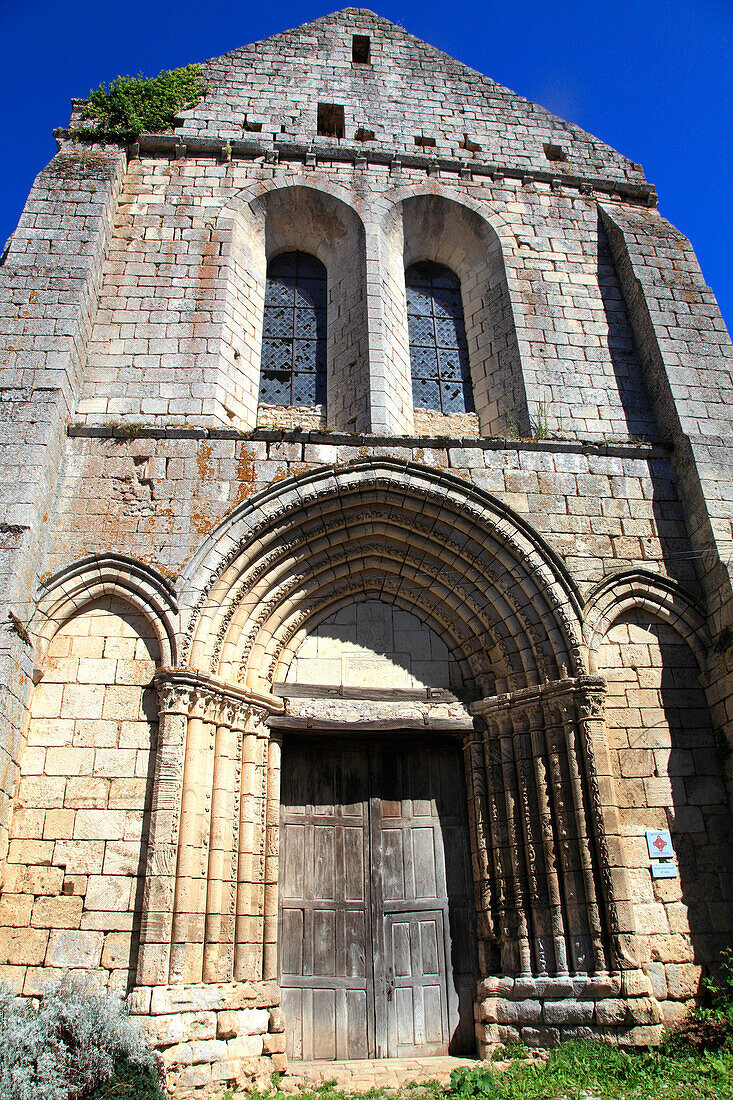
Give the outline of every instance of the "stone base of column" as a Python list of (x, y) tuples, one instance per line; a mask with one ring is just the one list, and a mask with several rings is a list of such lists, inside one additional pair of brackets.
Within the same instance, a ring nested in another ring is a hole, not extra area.
[(529, 1047), (549, 1049), (568, 1039), (599, 1038), (624, 1046), (654, 1046), (660, 1042), (662, 1031), (662, 1012), (653, 995), (649, 977), (640, 969), (614, 973), (563, 977), (499, 977), (485, 979), (478, 984), (476, 1033), (479, 1059), (488, 1057), (497, 1045), (520, 1039)]
[(286, 1072), (284, 1023), (280, 1005), (280, 990), (275, 982), (255, 981), (147, 987), (138, 986), (130, 996), (131, 1014), (145, 1019), (145, 1030), (165, 1063), (167, 1088), (174, 1098), (222, 1093), (233, 1086), (244, 1089), (256, 1084), (269, 1086), (271, 1072)]

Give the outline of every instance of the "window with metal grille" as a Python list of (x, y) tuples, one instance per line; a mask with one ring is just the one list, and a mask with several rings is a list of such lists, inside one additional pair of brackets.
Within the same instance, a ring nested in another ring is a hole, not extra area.
[(286, 406), (314, 406), (326, 403), (326, 301), (327, 275), (325, 267), (313, 256), (297, 251), (280, 254), (268, 263), (264, 313), (264, 323), (259, 403)]
[(473, 412), (474, 408), (459, 279), (445, 266), (425, 260), (410, 266), (405, 273), (412, 382), (414, 407), (449, 413)]

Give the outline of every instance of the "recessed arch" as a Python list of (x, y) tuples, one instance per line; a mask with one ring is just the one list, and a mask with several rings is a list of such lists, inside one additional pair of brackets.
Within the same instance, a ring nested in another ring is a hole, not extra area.
[(671, 624), (689, 644), (702, 671), (707, 669), (710, 642), (705, 614), (697, 600), (677, 583), (648, 570), (633, 569), (623, 571), (604, 579), (592, 592), (586, 602), (584, 617), (584, 631), (590, 672), (596, 672), (598, 665), (598, 651), (604, 637), (612, 623), (624, 613), (637, 608), (643, 609), (658, 618)]
[(181, 600), (192, 609), (185, 647), (190, 663), (200, 670), (244, 682), (252, 690), (267, 691), (280, 662), (308, 621), (317, 621), (347, 598), (383, 598), (409, 611), (441, 633), (483, 695), (581, 673), (579, 598), (560, 561), (526, 523), (502, 504), (454, 476), (382, 458), (361, 462), (342, 469), (324, 468), (281, 483), (245, 504), (211, 535), (187, 569)]
[[(295, 177), (289, 182), (240, 192), (219, 217), (218, 228), (225, 241), (229, 309), (223, 351), (225, 358), (232, 357), (227, 376), (239, 395), (236, 411), (247, 428), (259, 422), (266, 426), (291, 426), (293, 418), (298, 426), (328, 426), (360, 431), (368, 430), (370, 405), (367, 331), (366, 245), (364, 225), (356, 210), (331, 188), (317, 186), (315, 181)], [(288, 416), (267, 404), (258, 410), (267, 265), (286, 252), (306, 253), (320, 262), (327, 272), (326, 339), (327, 401), (299, 407)]]
[(174, 590), (167, 580), (147, 565), (122, 555), (106, 554), (87, 557), (65, 567), (44, 581), (43, 588), (30, 628), (36, 644), (36, 664), (41, 666), (51, 640), (61, 627), (88, 604), (101, 598), (112, 598), (129, 606), (144, 617), (154, 632), (159, 648), (161, 665), (174, 666), (177, 662), (177, 640), (176, 633), (177, 605)]

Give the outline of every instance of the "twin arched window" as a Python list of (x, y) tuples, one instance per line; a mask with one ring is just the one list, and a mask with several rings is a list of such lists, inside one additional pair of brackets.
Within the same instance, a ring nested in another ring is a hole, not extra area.
[[(264, 315), (264, 328), (259, 403), (286, 406), (324, 406), (326, 399), (326, 304), (327, 272), (321, 262), (304, 252), (281, 253), (268, 263)], [(459, 279), (446, 266), (424, 260), (410, 266), (405, 274), (410, 355), (414, 407), (448, 414), (471, 412), (474, 408)]]

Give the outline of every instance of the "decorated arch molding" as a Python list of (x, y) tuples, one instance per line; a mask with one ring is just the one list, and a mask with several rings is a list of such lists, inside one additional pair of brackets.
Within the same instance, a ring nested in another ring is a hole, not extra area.
[(710, 643), (705, 614), (697, 600), (674, 581), (644, 569), (634, 569), (621, 572), (607, 578), (594, 589), (586, 604), (584, 617), (589, 669), (594, 673), (597, 669), (599, 648), (608, 630), (617, 619), (626, 612), (642, 609), (654, 617), (670, 624), (689, 643), (702, 672), (706, 668)]
[(154, 570), (135, 559), (115, 554), (106, 554), (82, 559), (64, 568), (46, 580), (31, 625), (31, 633), (35, 640), (37, 663), (41, 666), (52, 638), (63, 625), (92, 602), (101, 598), (118, 600), (140, 614), (150, 625), (158, 642), (161, 665), (168, 666), (177, 664), (177, 649), (176, 628), (177, 608), (175, 594), (169, 582)]
[(181, 659), (197, 670), (265, 693), (281, 674), (304, 632), (348, 602), (377, 598), (409, 611), (441, 633), (465, 673), (485, 696), (583, 673), (579, 596), (559, 559), (528, 525), (499, 501), (450, 474), (388, 459), (369, 459), (341, 469), (326, 466), (276, 484), (234, 512), (204, 543), (183, 577), (181, 599), (186, 626)]

